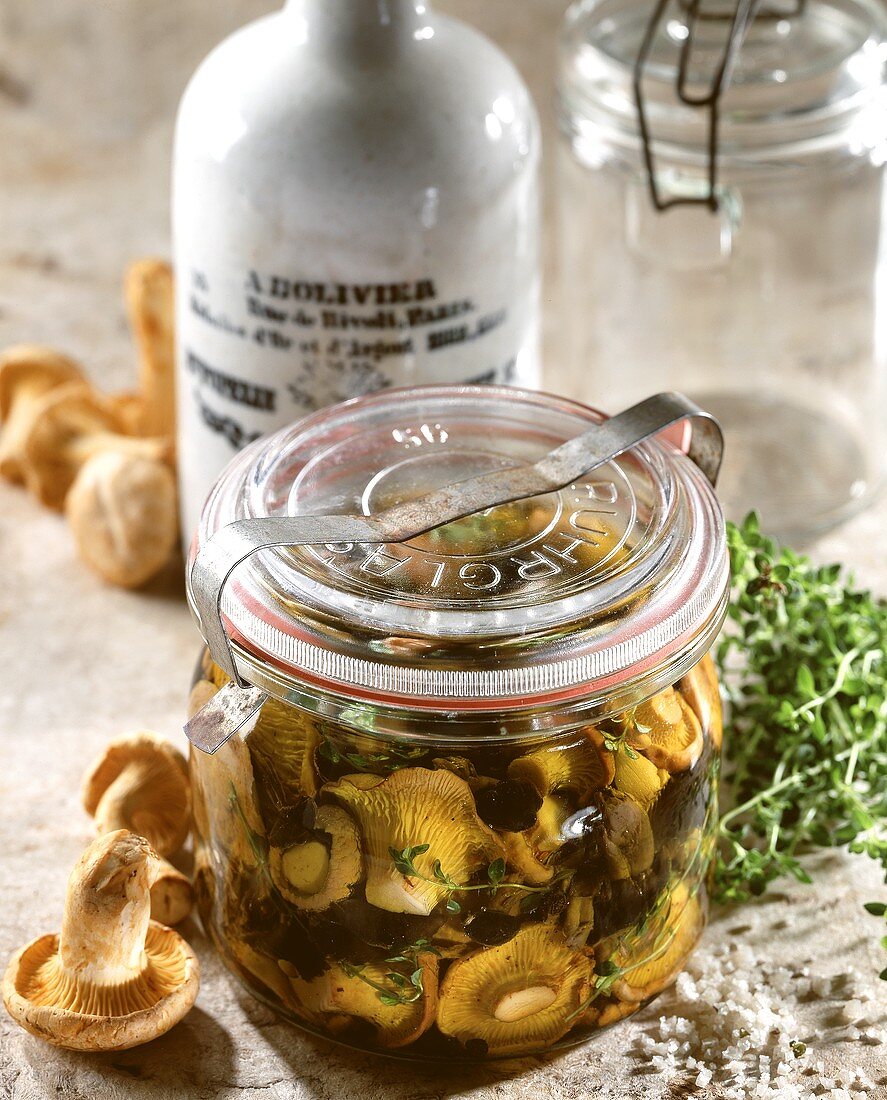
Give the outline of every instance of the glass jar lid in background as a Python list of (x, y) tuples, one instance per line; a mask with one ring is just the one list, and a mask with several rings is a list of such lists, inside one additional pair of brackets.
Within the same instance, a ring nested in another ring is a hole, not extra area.
[[(264, 690), (338, 715), (366, 704), (378, 715), (418, 710), (430, 720), (508, 712), (531, 726), (566, 724), (582, 714), (622, 709), (632, 700), (647, 697), (682, 675), (710, 646), (722, 622), (729, 579), (722, 516), (711, 485), (693, 463), (674, 447), (658, 440), (637, 447), (563, 490), (488, 510), (394, 546), (339, 545), (262, 550), (236, 569), (221, 606), (243, 677)], [(206, 503), (191, 558), (212, 534), (236, 520), (278, 515), (372, 514), (468, 477), (537, 460), (603, 417), (588, 408), (551, 396), (506, 388), (463, 386), (391, 391), (327, 409), (253, 445), (229, 464)]]
[[(720, 105), (719, 155), (726, 159), (785, 154), (785, 147), (814, 142), (817, 152), (831, 141), (846, 143), (848, 139), (870, 147), (883, 139), (886, 130), (884, 84), (887, 61), (887, 11), (879, 0), (808, 0), (799, 14), (779, 16), (766, 2), (746, 34)], [(638, 115), (633, 86), (634, 67), (653, 9), (645, 0), (584, 0), (570, 8), (561, 51), (560, 102), (566, 125), (573, 128), (579, 120), (605, 133), (608, 141), (635, 146), (639, 143)], [(668, 158), (707, 157), (708, 113), (681, 102), (676, 91), (680, 53), (690, 31), (680, 5), (674, 5), (660, 24), (644, 72), (643, 90), (654, 148)], [(729, 21), (702, 17), (697, 23), (687, 76), (686, 93), (696, 98), (709, 91), (724, 53)]]

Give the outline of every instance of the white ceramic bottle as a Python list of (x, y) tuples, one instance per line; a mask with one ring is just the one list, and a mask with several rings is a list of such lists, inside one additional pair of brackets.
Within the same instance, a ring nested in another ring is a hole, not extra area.
[(437, 382), (488, 381), (534, 386), (537, 380), (539, 126), (529, 94), (509, 59), (476, 31), (430, 10), (422, 0), (289, 0), (283, 10), (239, 30), (205, 59), (185, 93), (178, 118), (174, 173), (174, 228), (177, 286), (179, 457), (184, 532), (191, 536), (205, 493), (237, 448), (320, 407), (383, 387)]

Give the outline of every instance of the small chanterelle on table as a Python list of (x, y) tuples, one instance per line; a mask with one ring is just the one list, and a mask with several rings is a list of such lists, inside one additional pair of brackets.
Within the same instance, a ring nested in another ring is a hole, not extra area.
[(2, 988), (4, 1002), (10, 1015), (35, 1035), (57, 1045), (85, 1051), (122, 1050), (154, 1039), (176, 1024), (193, 1006), (199, 987), (199, 965), (193, 950), (178, 933), (151, 920), (151, 887), (160, 861), (146, 840), (122, 829), (101, 835), (86, 850), (70, 875), (61, 932), (42, 936), (17, 952), (7, 969)]
[(53, 348), (30, 344), (12, 346), (0, 353), (0, 478), (26, 488), (44, 507), (65, 512), (79, 557), (104, 580), (124, 588), (140, 588), (166, 566), (178, 540), (177, 495), (174, 459), (173, 275), (168, 263), (146, 259), (129, 265), (125, 279), (126, 298), (139, 358), (139, 389), (105, 395), (93, 386), (80, 363)]

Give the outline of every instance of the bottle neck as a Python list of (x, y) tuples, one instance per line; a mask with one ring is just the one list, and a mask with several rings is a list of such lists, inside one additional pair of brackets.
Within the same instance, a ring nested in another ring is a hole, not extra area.
[(428, 23), (429, 4), (424, 0), (286, 0), (285, 13), (300, 22), (300, 34), (315, 46), (344, 60), (372, 63), (381, 60), (402, 42), (415, 38)]

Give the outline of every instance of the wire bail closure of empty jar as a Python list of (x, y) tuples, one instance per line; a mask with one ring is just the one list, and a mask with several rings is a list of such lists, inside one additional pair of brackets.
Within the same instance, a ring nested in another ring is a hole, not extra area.
[[(668, 9), (675, 0), (656, 0), (634, 65), (633, 86), (645, 171), (652, 204), (657, 211), (663, 212), (674, 206), (705, 206), (714, 211), (719, 209), (718, 174), (720, 116), (723, 97), (730, 84), (738, 55), (748, 32), (755, 20), (785, 20), (803, 17), (808, 0), (792, 0), (790, 7), (781, 10), (768, 7), (763, 0), (732, 0), (710, 11), (704, 10), (704, 0), (679, 0), (677, 5), (685, 20), (685, 34), (679, 49), (675, 87), (677, 100), (686, 107), (707, 112), (707, 193), (703, 196), (683, 196), (663, 197), (657, 175), (651, 130), (643, 84), (654, 41)], [(689, 91), (689, 73), (698, 24), (706, 21), (722, 24), (726, 29), (722, 53), (714, 67), (709, 86), (704, 92), (694, 94)]]

